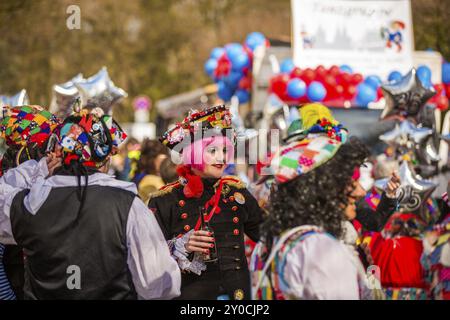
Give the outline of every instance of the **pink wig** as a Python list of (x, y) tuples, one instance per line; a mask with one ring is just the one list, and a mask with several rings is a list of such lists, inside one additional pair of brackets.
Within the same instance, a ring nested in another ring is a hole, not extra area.
[(182, 156), (183, 164), (196, 170), (203, 171), (205, 166), (204, 159), (204, 153), (207, 147), (213, 144), (222, 143), (227, 150), (225, 162), (226, 163), (231, 163), (234, 158), (234, 145), (227, 136), (211, 136), (213, 137), (208, 137), (195, 141), (188, 146), (184, 148), (182, 152)]

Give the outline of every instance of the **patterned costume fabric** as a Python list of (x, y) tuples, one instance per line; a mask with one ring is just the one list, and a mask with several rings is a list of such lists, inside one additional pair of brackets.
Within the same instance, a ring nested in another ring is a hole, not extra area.
[[(201, 139), (205, 137), (206, 132), (210, 130), (209, 134), (220, 134), (226, 136), (229, 129), (232, 136), (230, 140), (234, 142), (234, 131), (232, 130), (231, 114), (228, 108), (224, 105), (220, 105), (200, 111), (193, 110), (182, 122), (178, 123), (171, 129), (166, 132), (159, 140), (166, 146), (171, 149), (181, 143), (185, 145), (190, 143), (197, 139)], [(190, 137), (190, 140), (185, 138)]]
[[(260, 242), (258, 243), (252, 255), (250, 269), (254, 271), (252, 277), (252, 287), (253, 295), (259, 300), (287, 300), (290, 298), (284, 294), (289, 290), (289, 284), (284, 279), (284, 270), (287, 260), (287, 256), (290, 250), (296, 245), (310, 235), (317, 233), (325, 233), (316, 227), (308, 226), (309, 227), (298, 231), (291, 235), (284, 241), (281, 243), (281, 247), (277, 251), (267, 270), (266, 274), (263, 274), (266, 267), (266, 260), (264, 256), (268, 255), (267, 248)], [(258, 283), (262, 284), (258, 287)]]
[(26, 146), (31, 143), (36, 143), (41, 147), (60, 123), (59, 119), (53, 114), (39, 106), (33, 105), (25, 106), (10, 108), (6, 106), (3, 110), (3, 119), (0, 128), (2, 138), (4, 138), (8, 146)]
[(2, 262), (5, 249), (5, 246), (2, 244), (0, 244), (0, 300), (15, 300), (16, 298), (14, 293), (11, 287), (9, 282)]
[(430, 287), (430, 294), (433, 299), (444, 300), (450, 300), (450, 215), (449, 213), (442, 223), (434, 225), (433, 230), (438, 236), (436, 242), (430, 251), (423, 255), (421, 262), (426, 272), (426, 280)]
[(82, 110), (80, 114), (81, 120), (78, 122), (67, 121), (61, 128), (59, 136), (60, 144), (63, 150), (65, 164), (67, 164), (74, 160), (78, 161), (87, 167), (102, 166), (108, 155), (114, 152), (117, 147), (126, 139), (127, 135), (113, 119), (111, 116), (98, 113), (94, 110), (90, 113), (86, 110)]

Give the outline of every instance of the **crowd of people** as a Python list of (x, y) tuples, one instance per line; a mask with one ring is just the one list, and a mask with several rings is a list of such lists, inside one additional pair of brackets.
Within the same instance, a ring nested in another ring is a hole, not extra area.
[(0, 205), (0, 299), (199, 299), (203, 300), (370, 299), (450, 299), (450, 217), (448, 197), (444, 194), (438, 205), (430, 206), (424, 200), (424, 210), (433, 210), (434, 220), (427, 221), (421, 216), (399, 210), (398, 197), (403, 184), (397, 171), (388, 172), (388, 181), (383, 190), (377, 192), (366, 184), (371, 158), (368, 148), (335, 119), (328, 107), (315, 103), (299, 107), (300, 119), (289, 127), (289, 135), (269, 160), (254, 166), (259, 174), (245, 181), (239, 178), (234, 164), (236, 137), (228, 107), (222, 105), (191, 112), (157, 140), (145, 140), (141, 143), (126, 134), (115, 120), (98, 108), (87, 110), (76, 106), (71, 116), (61, 120), (40, 106), (6, 107), (0, 129), (8, 147), (1, 160)]

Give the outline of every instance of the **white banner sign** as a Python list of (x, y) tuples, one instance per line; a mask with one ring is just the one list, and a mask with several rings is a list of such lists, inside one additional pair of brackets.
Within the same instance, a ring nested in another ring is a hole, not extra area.
[(326, 66), (347, 64), (355, 71), (364, 75), (375, 74), (385, 79), (391, 71), (396, 70), (405, 73), (413, 66), (412, 54), (414, 50), (411, 8), (409, 0), (311, 0), (292, 0), (294, 62), (299, 68), (314, 67), (321, 65)]

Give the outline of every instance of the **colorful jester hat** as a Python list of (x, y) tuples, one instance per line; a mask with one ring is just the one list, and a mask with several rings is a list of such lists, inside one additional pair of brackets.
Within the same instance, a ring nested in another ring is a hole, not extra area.
[(64, 164), (68, 165), (74, 161), (78, 162), (87, 167), (99, 167), (103, 166), (109, 155), (114, 155), (117, 151), (118, 146), (126, 139), (127, 135), (113, 119), (110, 115), (104, 115), (104, 112), (99, 108), (95, 108), (91, 111), (84, 109), (74, 113), (65, 120), (60, 131), (59, 140), (63, 153)]
[(301, 132), (298, 139), (291, 142), (281, 147), (273, 156), (269, 164), (264, 171), (265, 173), (273, 176), (278, 185), (292, 180), (299, 176), (311, 171), (325, 163), (333, 157), (340, 147), (347, 139), (347, 132), (338, 121), (334, 119), (329, 109), (321, 104), (314, 103), (306, 105), (300, 108), (301, 120), (301, 126), (294, 124), (298, 127), (296, 131)]
[(53, 114), (42, 107), (37, 105), (28, 105), (24, 106), (13, 107), (5, 106), (3, 109), (3, 117), (0, 128), (1, 136), (9, 147), (20, 149), (35, 143), (39, 148), (43, 148), (49, 139), (53, 132), (57, 129), (60, 124), (60, 120)]
[(208, 136), (219, 135), (228, 136), (232, 142), (235, 138), (235, 131), (232, 129), (231, 114), (228, 108), (224, 105), (207, 108), (201, 111), (192, 110), (182, 122), (178, 123), (164, 134), (160, 139), (161, 142), (170, 149), (181, 153), (182, 148), (197, 140)]

